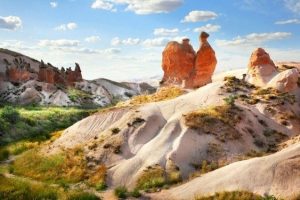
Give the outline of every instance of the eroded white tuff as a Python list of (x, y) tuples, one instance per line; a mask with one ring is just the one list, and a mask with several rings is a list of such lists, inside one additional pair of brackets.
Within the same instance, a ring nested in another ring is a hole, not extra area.
[[(149, 166), (161, 165), (166, 171), (171, 163), (178, 167), (183, 178), (187, 179), (191, 173), (195, 171), (193, 164), (201, 164), (202, 160), (223, 159), (230, 163), (236, 161), (239, 156), (254, 150), (259, 152), (266, 148), (256, 144), (258, 140), (266, 144), (268, 139), (264, 134), (265, 129), (272, 129), (283, 134), (288, 138), (295, 136), (300, 132), (299, 122), (291, 120), (288, 124), (282, 125), (277, 117), (267, 112), (267, 103), (258, 103), (254, 105), (243, 103), (237, 100), (236, 104), (241, 109), (242, 119), (235, 127), (240, 136), (236, 139), (230, 139), (225, 142), (220, 141), (215, 135), (205, 133), (187, 127), (184, 122), (183, 115), (202, 108), (224, 105), (224, 98), (229, 95), (222, 90), (224, 75), (236, 74), (236, 72), (229, 73), (214, 78), (214, 82), (206, 86), (174, 99), (130, 108), (118, 108), (91, 116), (77, 123), (64, 131), (62, 136), (45, 150), (50, 153), (58, 151), (62, 148), (71, 148), (81, 145), (85, 146), (85, 153), (90, 165), (96, 167), (100, 164), (105, 164), (108, 168), (108, 185), (113, 186), (125, 185), (131, 188), (135, 187), (137, 180)], [(273, 164), (287, 158), (288, 150), (286, 154), (280, 153), (274, 155), (278, 160), (269, 157), (237, 163), (232, 166), (240, 166), (239, 173), (231, 172), (234, 168), (229, 166), (220, 171), (216, 171), (217, 175), (209, 175), (215, 178), (202, 180), (200, 184), (183, 185), (179, 190), (174, 189), (174, 194), (182, 193), (178, 198), (189, 199), (198, 191), (209, 193), (217, 192), (223, 190), (220, 179), (229, 185), (224, 189), (233, 190), (239, 189), (240, 185), (251, 191), (263, 193), (268, 192), (280, 195), (286, 186), (276, 181), (277, 186), (270, 186), (270, 178), (266, 172), (268, 179), (264, 181), (259, 179)], [(300, 97), (300, 91), (298, 87), (293, 93), (296, 98), (296, 103), (290, 105), (287, 101), (284, 105), (278, 106), (278, 112), (287, 113), (293, 113), (299, 117), (300, 113), (299, 101)], [(282, 181), (289, 181), (298, 184), (299, 178), (290, 180), (291, 176), (282, 176)], [(211, 148), (217, 147), (220, 154), (211, 153)], [(239, 176), (246, 176), (240, 181), (245, 181), (244, 185), (237, 181)], [(259, 184), (267, 183), (258, 192)], [(116, 128), (121, 131), (115, 134), (111, 131)], [(247, 181), (247, 174), (251, 174), (251, 181)], [(121, 149), (118, 153), (114, 152), (116, 146)], [(291, 155), (295, 155), (300, 152), (296, 149)], [(259, 170), (254, 177), (254, 168)], [(230, 176), (236, 177), (229, 183)], [(262, 164), (264, 159), (268, 164)], [(290, 190), (295, 192), (295, 186)], [(208, 180), (212, 183), (204, 184)], [(200, 185), (203, 189), (199, 191)], [(220, 135), (222, 130), (220, 126)]]
[(150, 195), (153, 199), (162, 200), (188, 200), (193, 199), (197, 196), (203, 196), (212, 195), (216, 192), (229, 191), (250, 191), (261, 195), (270, 194), (274, 195), (279, 198), (287, 199), (292, 199), (299, 195), (300, 181), (300, 143), (291, 146), (279, 152), (269, 156), (242, 161), (234, 163), (204, 175), (184, 184), (166, 191), (156, 194)]

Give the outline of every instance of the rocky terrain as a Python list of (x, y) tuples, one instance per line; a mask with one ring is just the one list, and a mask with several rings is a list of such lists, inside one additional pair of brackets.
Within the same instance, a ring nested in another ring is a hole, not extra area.
[(59, 138), (52, 143), (42, 148), (41, 153), (47, 155), (54, 155), (72, 149), (81, 148), (89, 170), (96, 171), (105, 166), (106, 171), (105, 182), (110, 188), (125, 186), (131, 189), (136, 188), (147, 191), (152, 191), (167, 185), (172, 188), (155, 194), (145, 194), (151, 199), (192, 199), (196, 197), (211, 195), (217, 192), (242, 190), (261, 195), (273, 195), (278, 198), (291, 199), (299, 199), (300, 177), (299, 165), (300, 147), (297, 138), (300, 132), (300, 92), (299, 71), (296, 66), (290, 66), (285, 69), (281, 66), (276, 66), (267, 52), (260, 48), (254, 51), (250, 58), (248, 69), (234, 71), (212, 77), (213, 82), (193, 91), (184, 94), (176, 98), (158, 102), (120, 105), (96, 114), (82, 120), (65, 130)]
[(145, 83), (119, 83), (105, 79), (91, 80), (93, 81), (84, 80), (82, 76), (79, 64), (75, 63), (75, 69), (67, 68), (68, 69), (63, 68), (59, 69), (53, 66), (49, 63), (46, 64), (42, 61), (40, 62), (21, 54), (4, 49), (0, 49), (0, 102), (6, 103), (7, 102), (23, 105), (34, 104), (46, 105), (65, 106), (80, 106), (84, 105), (105, 106), (112, 104), (120, 100), (126, 100), (133, 96), (144, 93), (152, 93), (156, 89)]

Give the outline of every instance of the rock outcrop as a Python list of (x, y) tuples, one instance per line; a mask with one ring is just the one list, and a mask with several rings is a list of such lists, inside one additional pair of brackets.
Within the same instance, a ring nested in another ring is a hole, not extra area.
[(257, 48), (252, 54), (248, 65), (248, 76), (247, 78), (248, 82), (249, 82), (258, 86), (265, 86), (271, 79), (278, 72), (275, 65), (273, 61), (265, 50), (261, 48)]
[(83, 80), (80, 67), (78, 63), (75, 63), (75, 68), (74, 72), (71, 68), (69, 68), (65, 71), (64, 67), (60, 70), (57, 68), (48, 63), (47, 66), (42, 60), (41, 62), (40, 69), (38, 75), (38, 81), (53, 84), (62, 84), (66, 86), (74, 86), (75, 82), (79, 82)]
[(184, 41), (182, 44), (174, 41), (168, 43), (164, 51), (163, 52), (163, 56), (162, 67), (164, 72), (164, 76), (162, 82), (164, 85), (177, 84), (181, 84), (187, 80), (188, 80), (193, 69), (196, 56), (192, 46)]
[(298, 87), (297, 85), (299, 74), (299, 70), (296, 68), (290, 69), (280, 72), (277, 69), (273, 61), (265, 50), (261, 48), (258, 48), (252, 53), (248, 67), (248, 71), (246, 79), (249, 83), (253, 84), (260, 87), (271, 87), (276, 89), (282, 92), (289, 92), (294, 90)]
[(191, 87), (200, 87), (212, 82), (212, 79), (211, 79), (216, 67), (217, 61), (215, 54), (215, 52), (208, 42), (206, 40), (201, 46), (198, 52), (197, 53), (194, 71), (192, 76), (191, 78), (192, 82), (190, 86)]
[(162, 67), (164, 72), (164, 76), (161, 82), (165, 85), (181, 85), (187, 88), (197, 88), (205, 85), (212, 82), (211, 78), (216, 67), (217, 61), (214, 51), (206, 39), (210, 36), (206, 33), (201, 33), (200, 39), (201, 45), (199, 50), (196, 54), (193, 48), (189, 43), (189, 39), (184, 39), (181, 44), (173, 41), (168, 44), (163, 52)]

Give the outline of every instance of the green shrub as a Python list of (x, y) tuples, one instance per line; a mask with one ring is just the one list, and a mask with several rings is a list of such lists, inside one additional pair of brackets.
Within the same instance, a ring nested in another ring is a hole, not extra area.
[(67, 199), (70, 200), (99, 200), (100, 198), (95, 195), (91, 193), (78, 191), (72, 191), (74, 192), (69, 192)]
[(46, 200), (44, 199), (50, 200), (54, 200), (58, 199), (58, 191), (50, 187), (46, 187), (46, 185), (38, 184), (31, 184), (27, 182), (14, 178), (15, 179), (10, 179), (0, 175), (0, 199), (13, 200), (19, 200), (17, 199), (24, 200)]
[(10, 154), (8, 150), (7, 149), (4, 149), (0, 150), (0, 161), (3, 161), (8, 159), (9, 158), (9, 154)]
[(18, 121), (20, 118), (20, 114), (16, 109), (11, 106), (5, 106), (2, 110), (1, 114), (1, 118), (2, 118), (8, 122), (13, 124), (18, 122)]
[(95, 189), (98, 191), (103, 191), (107, 189), (107, 186), (105, 182), (101, 182), (99, 183), (95, 186)]
[(236, 96), (232, 95), (229, 96), (223, 99), (227, 105), (234, 106), (235, 104), (235, 100), (238, 98)]
[(130, 196), (137, 198), (141, 197), (141, 193), (140, 193), (139, 189), (135, 188), (134, 190), (130, 192)]
[(114, 192), (115, 196), (117, 196), (119, 198), (127, 198), (128, 194), (128, 191), (126, 187), (124, 186), (120, 186), (116, 188), (115, 188)]
[(196, 197), (195, 200), (266, 200), (262, 198), (264, 197), (259, 196), (250, 192), (244, 191), (233, 191), (231, 192), (223, 192), (217, 193), (211, 196), (201, 197)]

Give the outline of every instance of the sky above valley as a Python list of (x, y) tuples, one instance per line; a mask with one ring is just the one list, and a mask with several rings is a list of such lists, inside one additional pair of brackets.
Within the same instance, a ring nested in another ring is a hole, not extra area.
[(168, 42), (174, 40), (179, 41), (184, 37), (189, 37), (195, 50), (199, 49), (198, 35), (202, 30), (210, 33), (209, 41), (215, 50), (218, 59), (217, 72), (246, 67), (252, 51), (258, 47), (263, 47), (269, 52), (274, 61), (300, 61), (300, 0), (55, 0), (51, 1), (45, 0), (0, 0), (0, 48), (7, 48), (46, 62), (49, 62), (58, 67), (74, 67), (76, 61), (80, 64), (85, 79), (94, 79), (102, 77), (117, 80), (142, 80), (152, 77), (160, 77), (163, 73), (161, 66), (161, 53)]

